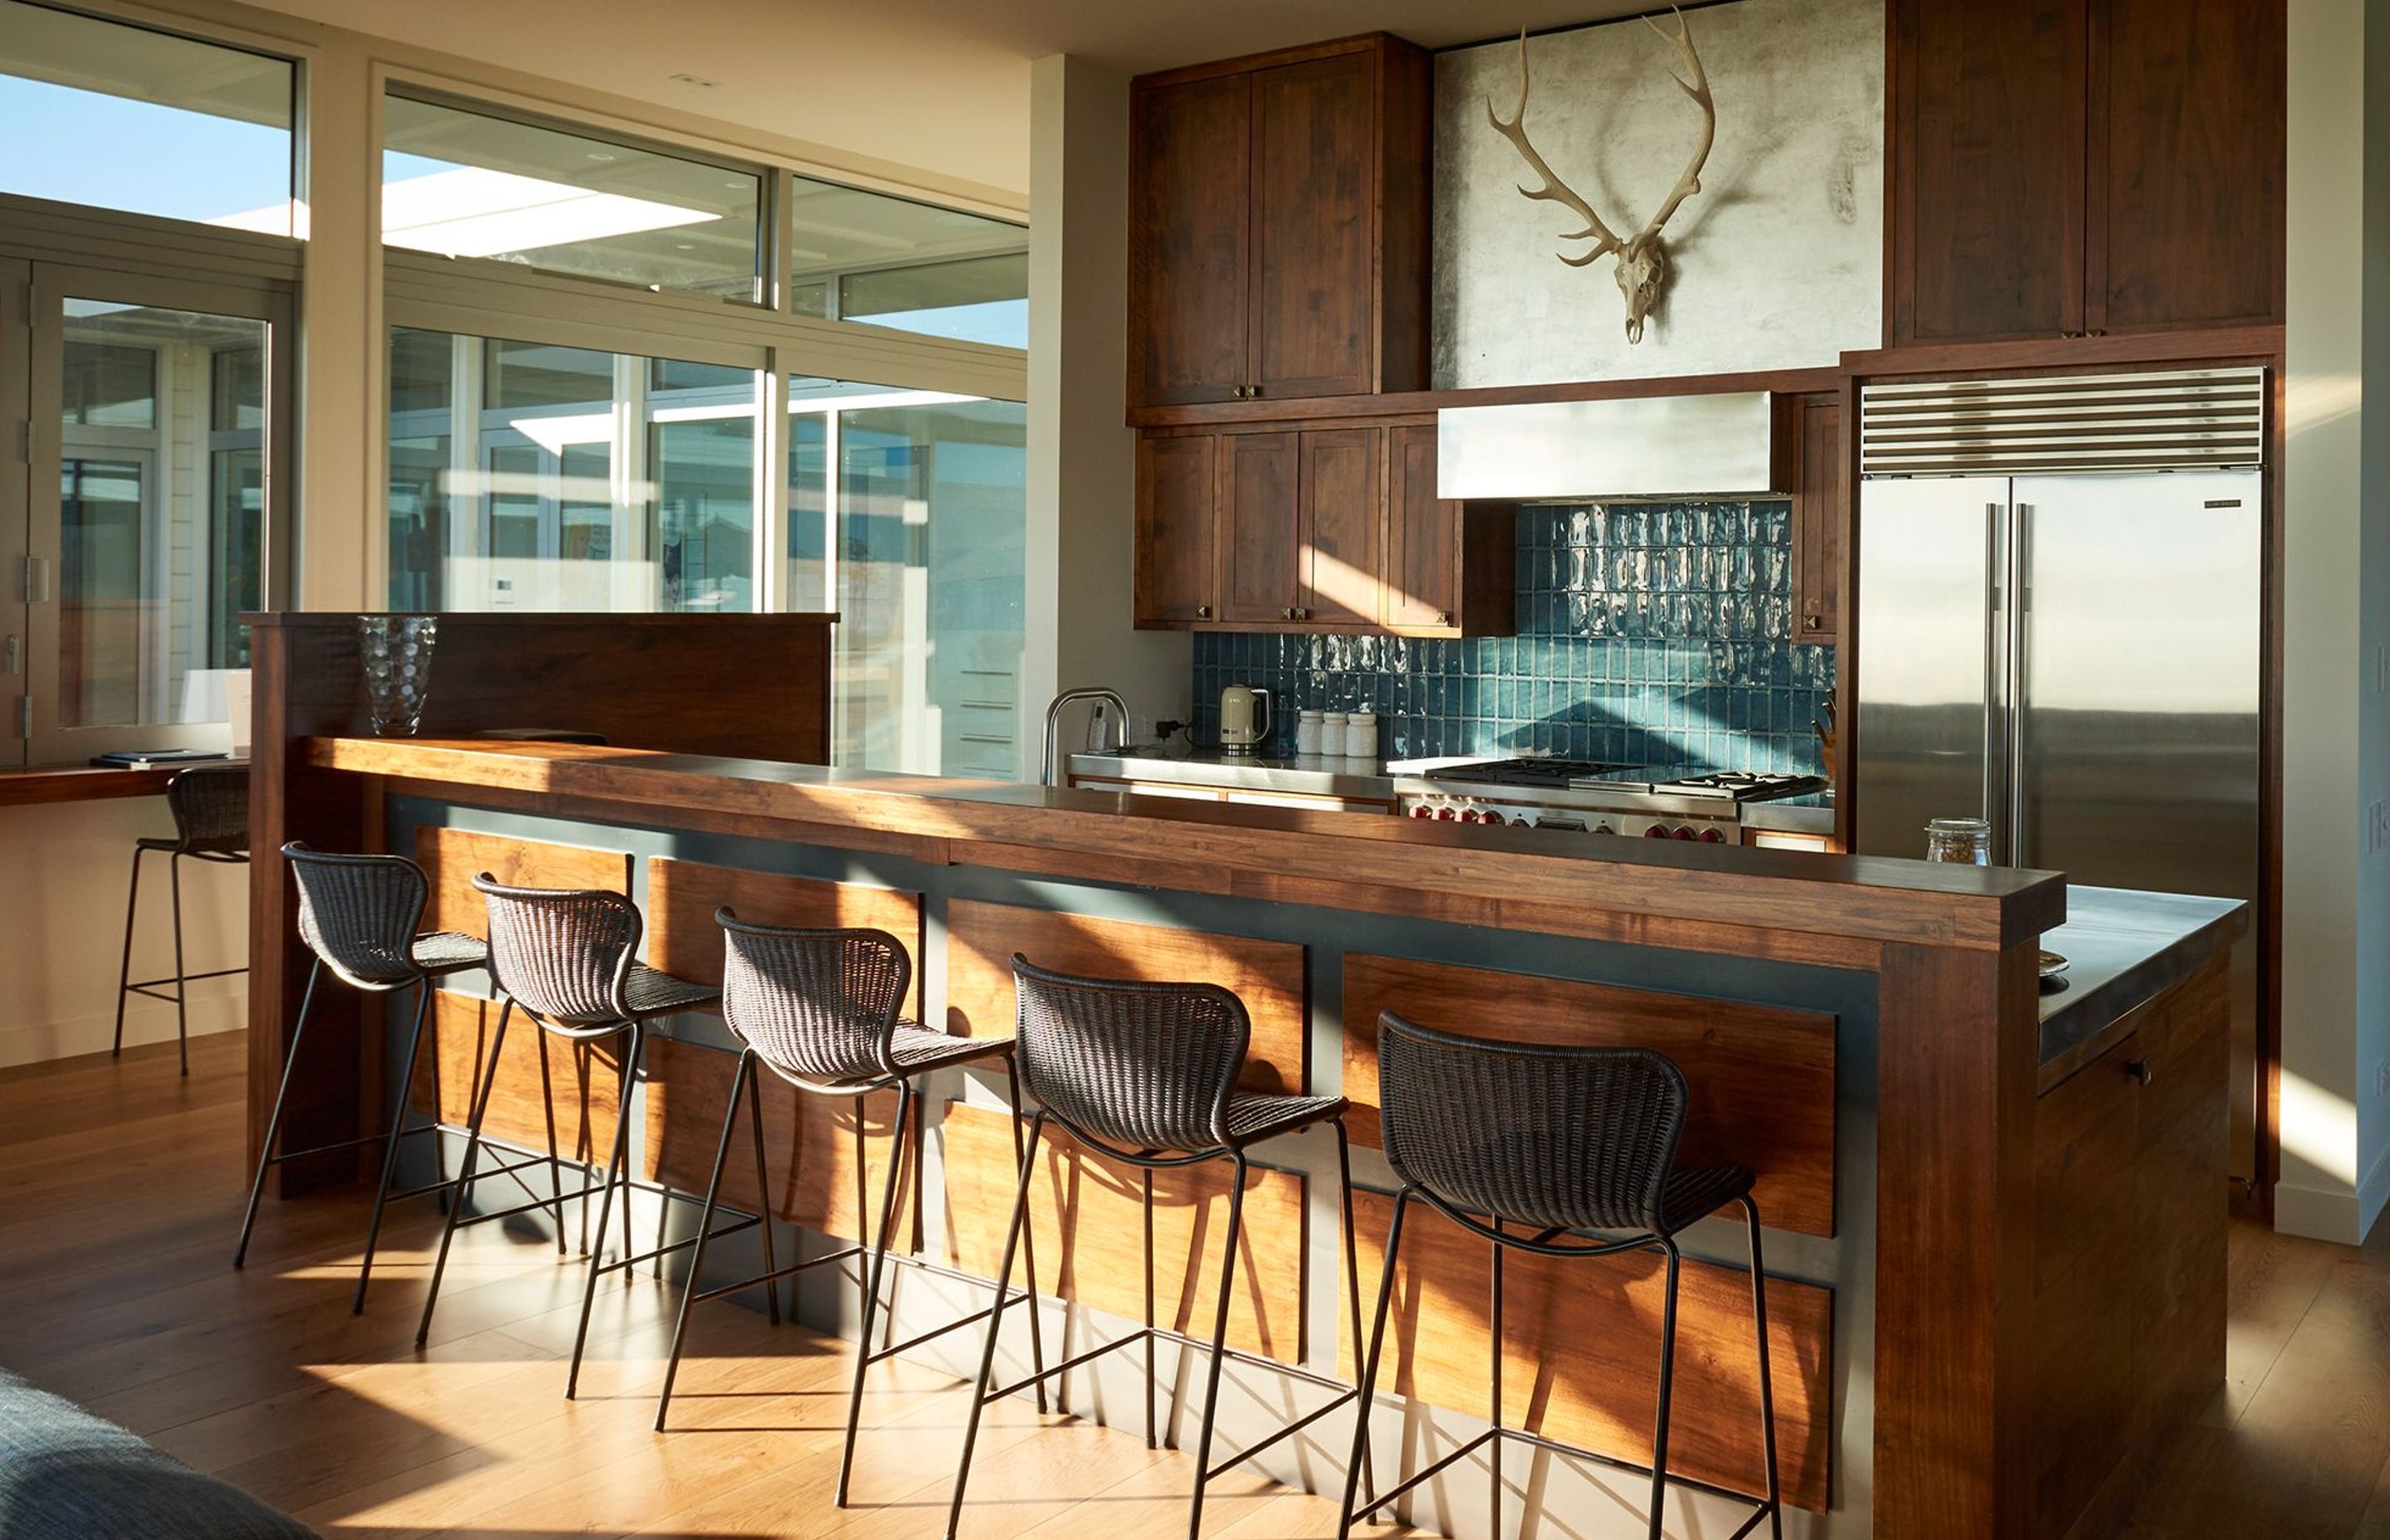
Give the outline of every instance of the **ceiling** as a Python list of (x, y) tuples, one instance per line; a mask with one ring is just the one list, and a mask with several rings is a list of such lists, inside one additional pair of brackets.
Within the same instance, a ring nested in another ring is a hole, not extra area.
[(1137, 72), (1382, 29), (1434, 47), (1651, 10), (1651, 0), (1506, 0), (1500, 6), (1443, 0), (514, 0), (500, 6), (482, 0), (263, 0), (271, 9), (453, 54), (904, 165), (1020, 197), (1028, 187), (1030, 59), (1062, 52)]

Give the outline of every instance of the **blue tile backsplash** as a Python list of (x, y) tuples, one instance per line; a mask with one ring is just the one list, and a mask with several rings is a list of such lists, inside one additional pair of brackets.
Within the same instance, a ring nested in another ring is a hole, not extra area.
[(1715, 769), (1820, 773), (1821, 756), (1811, 726), (1833, 690), (1835, 648), (1791, 642), (1791, 504), (1768, 502), (1523, 507), (1518, 519), (1518, 635), (1459, 639), (1201, 633), (1193, 637), (1197, 739), (1216, 741), (1218, 692), (1230, 683), (1270, 688), (1290, 716), (1272, 746), (1291, 749), (1292, 710), (1374, 708), (1387, 756), (1539, 754), (1652, 765), (1695, 763)]

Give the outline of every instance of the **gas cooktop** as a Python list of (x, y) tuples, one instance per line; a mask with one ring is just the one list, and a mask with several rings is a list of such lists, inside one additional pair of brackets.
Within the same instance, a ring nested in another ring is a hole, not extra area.
[(1820, 776), (1779, 773), (1721, 772), (1693, 764), (1656, 767), (1531, 756), (1441, 766), (1424, 773), (1426, 780), (1531, 790), (1570, 791), (1609, 791), (1715, 799), (1734, 803), (1794, 796), (1822, 789), (1828, 783)]

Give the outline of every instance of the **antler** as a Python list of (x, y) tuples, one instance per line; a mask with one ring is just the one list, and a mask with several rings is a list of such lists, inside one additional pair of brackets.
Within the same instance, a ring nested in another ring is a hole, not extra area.
[(1682, 57), (1692, 78), (1689, 82), (1671, 69), (1669, 77), (1703, 109), (1703, 126), (1695, 152), (1674, 189), (1637, 238), (1644, 241), (1657, 234), (1687, 198), (1700, 191), (1700, 174), (1714, 143), (1716, 125), (1715, 110), (1703, 67), (1690, 36), (1690, 26), (1680, 11), (1672, 6), (1677, 22), (1677, 33), (1672, 38), (1648, 16), (1641, 18), (1656, 33), (1670, 42)]
[[(1531, 199), (1558, 202), (1574, 212), (1586, 222), (1585, 229), (1563, 236), (1561, 239), (1594, 239), (1597, 246), (1578, 257), (1558, 254), (1561, 262), (1572, 266), (1585, 266), (1603, 255), (1619, 250), (1625, 244), (1604, 223), (1589, 203), (1562, 182), (1531, 144), (1523, 126), (1529, 87), (1525, 29), (1520, 37), (1520, 85), (1518, 105), (1511, 122), (1504, 122), (1496, 112), (1490, 96), (1485, 103), (1489, 124), (1510, 142), (1541, 181), (1540, 186), (1532, 189), (1523, 185), (1517, 190)], [(1670, 212), (1691, 188), (1681, 187), (1667, 208)], [(1708, 150), (1705, 138), (1703, 154)], [(1706, 100), (1705, 81), (1703, 99)]]

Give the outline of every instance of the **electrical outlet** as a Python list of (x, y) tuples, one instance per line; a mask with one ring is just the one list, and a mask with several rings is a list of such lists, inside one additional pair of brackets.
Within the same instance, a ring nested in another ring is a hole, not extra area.
[(2390, 1059), (2378, 1062), (2375, 1079), (2374, 1095), (2377, 1099), (2390, 1096)]
[(2377, 800), (2368, 804), (2365, 829), (2365, 849), (2369, 855), (2380, 855), (2386, 846), (2390, 846), (2390, 808), (2386, 808), (2384, 802)]
[(2376, 645), (2374, 650), (2373, 688), (2376, 693), (2390, 693), (2390, 643)]

